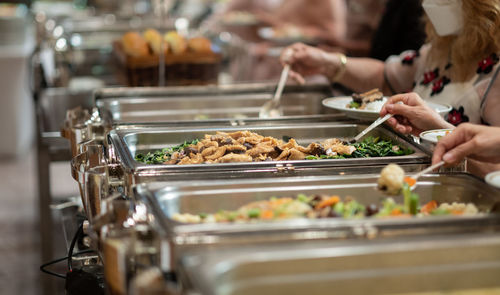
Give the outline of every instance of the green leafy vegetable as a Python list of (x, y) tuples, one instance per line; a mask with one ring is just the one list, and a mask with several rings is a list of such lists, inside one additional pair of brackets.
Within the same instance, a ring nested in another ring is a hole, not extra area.
[(359, 158), (377, 157), (398, 156), (408, 155), (414, 152), (412, 149), (407, 149), (403, 147), (393, 143), (392, 141), (380, 139), (379, 137), (367, 137), (362, 141), (352, 145), (357, 149), (350, 155), (346, 155), (348, 154), (330, 156), (326, 155), (315, 156), (311, 155), (304, 158), (307, 160), (334, 159)]
[(247, 214), (248, 214), (249, 219), (250, 218), (258, 218), (260, 216), (261, 212), (259, 209), (255, 208), (254, 209), (250, 209)]
[(429, 213), (432, 215), (440, 216), (441, 215), (448, 215), (451, 213), (448, 210), (444, 209), (442, 209), (438, 208), (433, 210)]
[(357, 109), (361, 107), (361, 104), (357, 102), (351, 101), (348, 107), (351, 108)]
[(302, 202), (305, 203), (309, 203), (312, 198), (307, 196), (308, 195), (302, 194), (298, 194), (297, 196), (297, 200)]
[(146, 164), (161, 164), (169, 160), (174, 152), (178, 152), (191, 145), (195, 145), (200, 141), (196, 139), (190, 142), (186, 141), (182, 144), (172, 147), (159, 150), (153, 152), (149, 152), (145, 155), (141, 153), (136, 154), (135, 159), (138, 163), (139, 162)]
[(350, 155), (343, 155), (347, 158), (350, 157), (355, 158), (378, 157), (396, 156), (400, 156), (412, 154), (414, 151), (410, 149), (407, 149), (396, 144), (389, 140), (384, 140), (377, 137), (367, 137), (362, 141), (352, 145), (357, 149)]
[(416, 194), (411, 192), (410, 186), (404, 182), (402, 190), (404, 198), (404, 208), (406, 212), (412, 215), (416, 215), (418, 212), (419, 196)]

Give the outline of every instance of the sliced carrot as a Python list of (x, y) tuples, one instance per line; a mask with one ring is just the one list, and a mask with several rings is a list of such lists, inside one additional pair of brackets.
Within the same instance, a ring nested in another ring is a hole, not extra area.
[(408, 184), (411, 187), (416, 184), (416, 180), (414, 178), (407, 176), (404, 178), (404, 182)]
[(464, 212), (462, 211), (456, 210), (452, 210), (451, 213), (453, 215), (463, 215)]
[(392, 216), (397, 216), (402, 215), (402, 211), (398, 208), (396, 208), (392, 210), (390, 214)]
[(271, 210), (266, 210), (262, 212), (260, 216), (262, 220), (263, 219), (272, 219), (274, 216), (274, 212)]
[(433, 210), (437, 208), (438, 206), (437, 202), (434, 200), (432, 200), (426, 204), (425, 205), (421, 207), (421, 213), (423, 213), (430, 214)]
[(316, 205), (316, 209), (319, 209), (334, 205), (340, 201), (340, 198), (337, 196), (333, 196), (327, 199), (323, 200)]

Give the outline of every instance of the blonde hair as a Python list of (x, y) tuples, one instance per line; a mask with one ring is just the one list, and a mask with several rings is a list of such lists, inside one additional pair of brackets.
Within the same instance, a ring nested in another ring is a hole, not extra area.
[(470, 79), (474, 74), (479, 61), (487, 57), (491, 54), (500, 52), (500, 0), (462, 0), (464, 24), (462, 32), (456, 36), (438, 36), (432, 24), (426, 16), (426, 24), (427, 40), (432, 46), (427, 63), (431, 67), (447, 65), (450, 57), (452, 66), (450, 70), (453, 80), (462, 82)]

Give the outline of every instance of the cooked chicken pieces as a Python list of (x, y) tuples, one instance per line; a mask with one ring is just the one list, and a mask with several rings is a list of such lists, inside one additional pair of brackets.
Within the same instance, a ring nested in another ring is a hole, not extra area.
[(308, 156), (352, 154), (355, 149), (354, 147), (345, 145), (338, 139), (329, 139), (322, 143), (311, 143), (306, 147), (300, 146), (293, 137), (287, 142), (271, 137), (267, 137), (248, 131), (239, 131), (231, 133), (218, 132), (214, 135), (205, 135), (203, 139), (195, 144), (186, 147), (182, 150), (173, 153), (169, 160), (167, 158), (165, 164), (175, 164), (182, 165), (191, 164), (214, 163), (253, 162), (275, 160), (273, 161), (288, 160), (304, 160)]

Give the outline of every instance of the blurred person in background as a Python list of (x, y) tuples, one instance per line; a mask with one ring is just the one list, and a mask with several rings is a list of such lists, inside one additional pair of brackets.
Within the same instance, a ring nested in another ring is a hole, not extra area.
[(500, 41), (500, 2), (496, 0), (424, 0), (422, 4), (426, 14), (427, 43), (417, 51), (406, 51), (398, 56), (392, 56), (384, 62), (368, 58), (345, 58), (344, 54), (327, 52), (300, 43), (290, 46), (294, 54), (286, 57), (282, 55), (282, 63), (289, 63), (293, 67), (290, 76), (303, 83), (303, 75), (322, 74), (334, 82), (338, 82), (358, 93), (375, 88), (382, 89), (386, 95), (413, 91), (425, 100), (442, 104), (448, 104), (453, 107), (446, 119), (450, 124), (457, 125), (463, 122), (481, 123), (500, 126), (500, 117), (496, 115), (500, 110), (500, 82), (492, 78), (499, 67)]
[(418, 50), (424, 43), (426, 38), (425, 29), (425, 25), (423, 19), (424, 12), (421, 4), (421, 0), (407, 0), (403, 1), (397, 0), (388, 0), (385, 7), (382, 17), (370, 43), (370, 51), (368, 55), (373, 58), (381, 60), (385, 60), (391, 55), (398, 54), (406, 50)]
[(337, 39), (338, 43), (337, 46), (343, 49), (343, 52), (351, 56), (368, 56), (370, 52), (371, 42), (374, 37), (385, 9), (385, 7), (387, 0), (344, 0), (346, 7), (346, 26), (347, 28), (345, 36), (341, 39)]
[(340, 40), (344, 39), (346, 32), (346, 11), (345, 0), (287, 0), (259, 1), (233, 0), (228, 2), (222, 12), (213, 15), (209, 23), (215, 31), (227, 31), (235, 34), (249, 43), (248, 50), (252, 58), (251, 66), (249, 70), (249, 79), (263, 81), (278, 78), (282, 68), (272, 49), (281, 47), (283, 43), (276, 43), (272, 40), (263, 38), (259, 32), (260, 28), (268, 27), (283, 35), (273, 39), (301, 38), (313, 40), (318, 44), (324, 44), (330, 46), (338, 45)]

